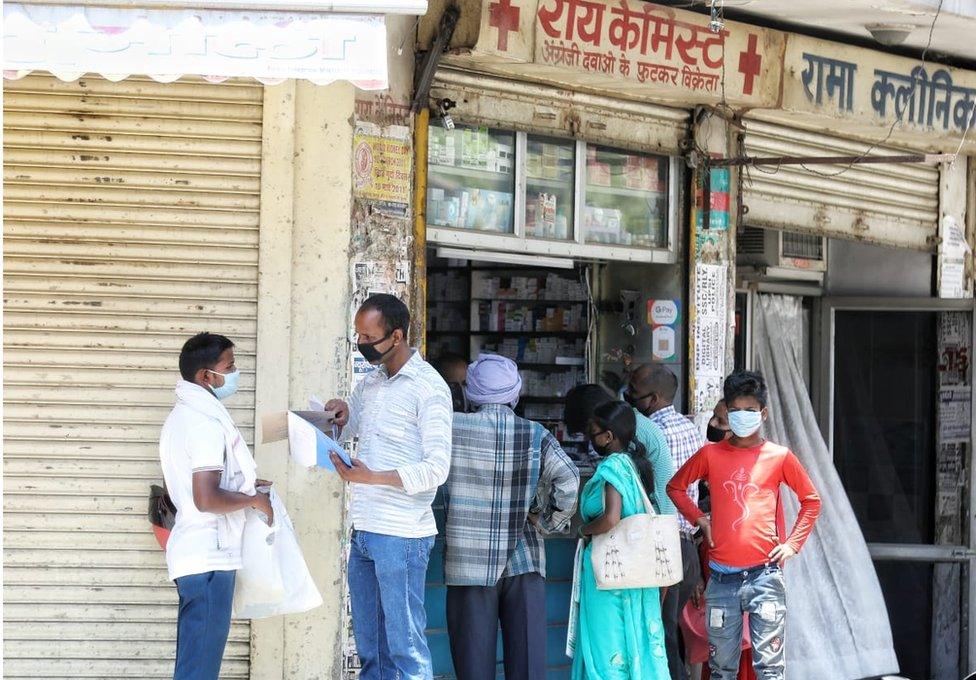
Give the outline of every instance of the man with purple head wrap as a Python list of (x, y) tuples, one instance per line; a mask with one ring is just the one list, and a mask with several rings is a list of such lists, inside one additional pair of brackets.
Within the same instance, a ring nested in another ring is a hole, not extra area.
[(515, 415), (513, 409), (518, 401), (523, 381), (514, 362), (502, 356), (484, 355), (468, 367), (465, 391), (474, 413), (456, 413), (454, 417), (451, 471), (443, 490), (446, 509), (445, 579), (448, 587), (447, 616), (452, 655), (458, 680), (494, 680), (496, 673), (496, 642), (499, 623), (502, 631), (505, 674), (506, 680), (535, 680), (546, 676), (546, 631), (545, 572), (543, 533), (566, 532), (577, 504), (579, 472), (546, 427)]

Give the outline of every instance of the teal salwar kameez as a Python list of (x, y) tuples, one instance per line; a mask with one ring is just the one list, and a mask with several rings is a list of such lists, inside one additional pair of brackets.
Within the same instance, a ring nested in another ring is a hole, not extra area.
[[(575, 641), (571, 639), (570, 646), (575, 645), (571, 676), (573, 680), (670, 680), (664, 641), (664, 631), (661, 616), (659, 588), (598, 590), (591, 562), (591, 546), (587, 545), (577, 561), (577, 586), (574, 590), (574, 608), (579, 597)], [(584, 522), (590, 522), (603, 514), (605, 484), (611, 484), (622, 496), (622, 518), (645, 511), (638, 474), (627, 453), (619, 453), (610, 456), (599, 465), (594, 476), (585, 486), (580, 498), (580, 510)]]

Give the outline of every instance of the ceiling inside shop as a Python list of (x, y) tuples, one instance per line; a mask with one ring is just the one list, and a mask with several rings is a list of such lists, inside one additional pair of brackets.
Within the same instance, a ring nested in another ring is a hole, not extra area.
[[(905, 24), (913, 27), (901, 47), (921, 50), (926, 47), (930, 29), (940, 4), (939, 0), (721, 0), (731, 17), (749, 22), (749, 17), (802, 27), (806, 33), (813, 29), (874, 41), (866, 26), (873, 24)], [(932, 52), (976, 62), (976, 0), (942, 0), (942, 6), (932, 34)], [(710, 0), (693, 0), (683, 5), (701, 10), (710, 4)]]

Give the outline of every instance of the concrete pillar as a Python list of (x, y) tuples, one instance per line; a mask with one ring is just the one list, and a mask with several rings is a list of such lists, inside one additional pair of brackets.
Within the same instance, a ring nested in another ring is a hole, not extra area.
[[(305, 82), (290, 82), (265, 89), (258, 325), (257, 413), (286, 408), (304, 408), (311, 392), (327, 398), (340, 392), (348, 366), (347, 324), (349, 291), (348, 250), (350, 239), (353, 87), (343, 82), (324, 87)], [(344, 520), (343, 488), (336, 476), (300, 469), (288, 462), (285, 444), (255, 446), (260, 469), (274, 481), (285, 498), (309, 567), (324, 600), (323, 606), (305, 614), (252, 623), (252, 678), (337, 678), (340, 672), (339, 640), (342, 617), (342, 535)]]

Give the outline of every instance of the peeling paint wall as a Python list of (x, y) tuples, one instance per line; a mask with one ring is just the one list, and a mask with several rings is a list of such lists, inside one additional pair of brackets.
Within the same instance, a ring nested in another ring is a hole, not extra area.
[[(348, 244), (348, 257), (344, 262), (351, 293), (346, 315), (347, 331), (345, 376), (347, 389), (351, 390), (367, 366), (354, 347), (353, 318), (358, 307), (369, 294), (376, 292), (393, 293), (408, 303), (413, 317), (424, 313), (424, 300), (410, 300), (412, 255), (413, 121), (408, 108), (413, 91), (415, 17), (387, 17), (390, 88), (381, 93), (357, 92), (355, 114), (350, 122), (355, 129), (351, 144), (352, 158), (352, 189), (351, 226)], [(357, 678), (359, 673), (359, 662), (355, 652), (345, 582), (349, 527), (343, 533), (341, 569), (344, 611), (341, 641), (342, 678)], [(410, 343), (419, 344), (418, 338), (410, 337)]]

